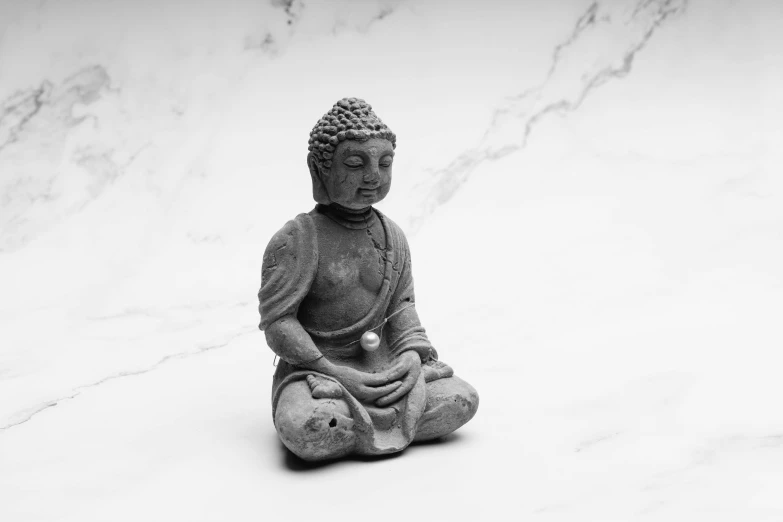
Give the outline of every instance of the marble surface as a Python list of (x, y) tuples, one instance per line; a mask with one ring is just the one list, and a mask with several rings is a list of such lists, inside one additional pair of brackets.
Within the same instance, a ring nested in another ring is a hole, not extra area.
[[(355, 512), (381, 520), (401, 520), (389, 498), (413, 497), (418, 514), (456, 519), (632, 520), (783, 520), (783, 383), (780, 378), (783, 305), (783, 97), (783, 6), (777, 1), (681, 0), (429, 2), (419, 1), (132, 2), (121, 0), (24, 3), (6, 0), (0, 11), (0, 520), (255, 520), (274, 517), (343, 519)], [(273, 358), (255, 324), (261, 254), (269, 237), (289, 218), (312, 207), (305, 161), (307, 134), (317, 118), (343, 95), (364, 97), (398, 136), (394, 188), (382, 208), (410, 233), (420, 315), (442, 357), (479, 389), (483, 401), (476, 419), (442, 443), (411, 447), (398, 457), (305, 469), (283, 451), (272, 426), (269, 399)]]

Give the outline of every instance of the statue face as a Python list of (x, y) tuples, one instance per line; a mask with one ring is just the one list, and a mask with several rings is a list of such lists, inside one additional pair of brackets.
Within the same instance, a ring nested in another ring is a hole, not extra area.
[(376, 138), (364, 141), (346, 140), (339, 143), (334, 151), (330, 171), (321, 171), (321, 179), (331, 202), (355, 210), (363, 209), (384, 199), (390, 189), (392, 173), (392, 163), (394, 152), (392, 145), (388, 140)]

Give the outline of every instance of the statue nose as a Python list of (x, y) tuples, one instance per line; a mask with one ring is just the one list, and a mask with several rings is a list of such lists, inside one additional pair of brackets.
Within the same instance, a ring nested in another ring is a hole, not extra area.
[(363, 182), (374, 185), (379, 183), (380, 179), (380, 175), (379, 170), (376, 168), (370, 171), (363, 176)]

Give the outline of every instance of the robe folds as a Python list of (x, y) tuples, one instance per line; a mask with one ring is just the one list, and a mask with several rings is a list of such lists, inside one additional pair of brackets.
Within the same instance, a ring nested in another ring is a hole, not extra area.
[[(424, 366), (443, 365), (437, 361), (437, 354), (427, 338), (416, 312), (409, 249), (405, 236), (397, 225), (377, 210), (373, 209), (382, 224), (386, 237), (384, 276), (380, 290), (368, 312), (354, 324), (332, 331), (316, 330), (300, 319), (301, 324), (323, 356), (336, 364), (346, 365), (365, 372), (382, 371), (394, 365), (397, 357), (404, 352), (414, 350), (419, 354), (423, 367), (417, 383), (405, 397), (385, 408), (360, 402), (332, 377), (298, 366), (308, 361), (301, 354), (284, 353), (273, 347), (280, 359), (273, 378), (272, 401), (274, 417), (281, 392), (288, 385), (310, 375), (336, 383), (342, 391), (340, 399), (344, 400), (350, 411), (357, 442), (354, 454), (376, 455), (399, 451), (409, 445), (416, 433), (417, 425), (427, 405), (427, 386), (424, 382), (450, 375), (424, 371)], [(293, 315), (297, 317), (300, 304), (308, 294), (317, 274), (319, 261), (317, 229), (313, 216), (317, 209), (292, 219), (272, 238), (264, 254), (261, 287), (259, 294), (260, 329), (264, 330), (281, 317)], [(372, 353), (364, 351), (358, 342), (362, 335), (372, 328), (381, 338), (380, 347)]]

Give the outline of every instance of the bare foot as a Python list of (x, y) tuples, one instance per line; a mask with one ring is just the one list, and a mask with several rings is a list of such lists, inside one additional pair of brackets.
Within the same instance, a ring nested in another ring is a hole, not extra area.
[(438, 360), (431, 360), (422, 366), (422, 372), (424, 376), (425, 382), (429, 382), (443, 378), (452, 377), (454, 373), (452, 368), (448, 365)]
[(319, 376), (309, 375), (306, 378), (308, 384), (311, 390), (312, 397), (318, 399), (338, 398), (342, 397), (342, 388), (335, 382)]

